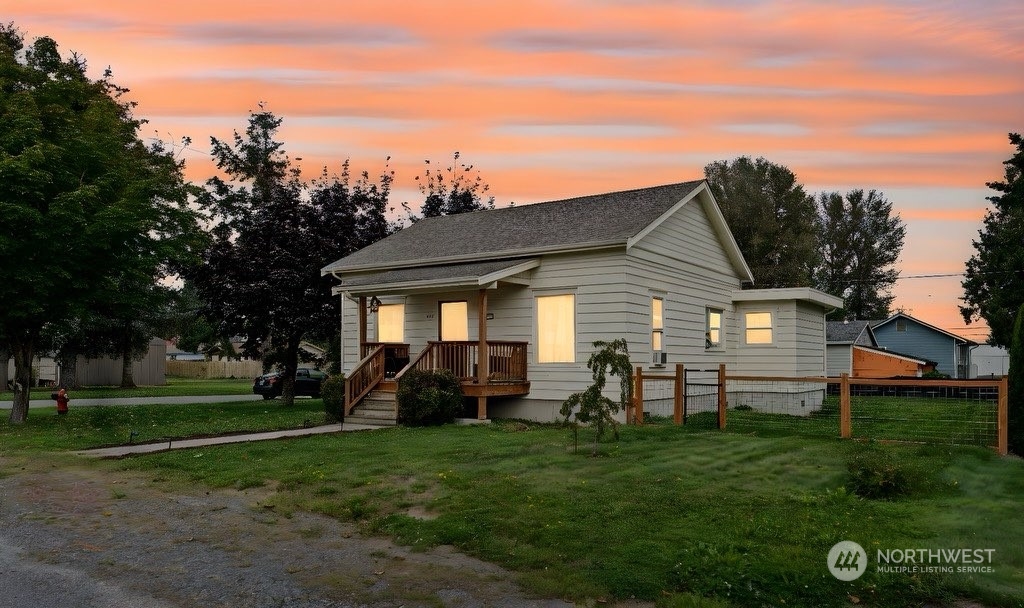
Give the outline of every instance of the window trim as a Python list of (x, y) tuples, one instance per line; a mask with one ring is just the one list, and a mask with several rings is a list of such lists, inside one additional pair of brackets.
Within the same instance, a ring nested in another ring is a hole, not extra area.
[[(661, 295), (651, 295), (651, 339), (650, 343), (652, 352), (656, 353), (665, 352), (665, 303), (665, 298)], [(660, 326), (654, 324), (657, 318), (655, 314), (655, 301), (660, 302)], [(660, 348), (655, 348), (655, 335), (659, 336)]]
[[(576, 365), (578, 358), (578, 301), (577, 292), (573, 291), (557, 290), (559, 291), (533, 291), (533, 329), (535, 349), (533, 358), (535, 364), (548, 366), (569, 365)], [(539, 302), (540, 298), (572, 296), (572, 318), (573, 322), (572, 335), (573, 343), (571, 353), (573, 358), (568, 361), (541, 361), (541, 352)]]
[[(744, 312), (744, 343), (751, 346), (762, 347), (775, 346), (774, 335), (774, 328), (775, 316), (773, 312), (769, 310), (750, 310)], [(750, 331), (765, 331), (766, 329), (769, 333), (769, 340), (766, 342), (750, 342)], [(768, 315), (768, 326), (755, 326), (751, 327), (749, 320), (751, 315)]]
[[(724, 349), (724, 309), (707, 306), (705, 309), (705, 350), (720, 350)], [(718, 327), (716, 328), (718, 332), (718, 342), (711, 342), (711, 315), (716, 312), (718, 316)]]

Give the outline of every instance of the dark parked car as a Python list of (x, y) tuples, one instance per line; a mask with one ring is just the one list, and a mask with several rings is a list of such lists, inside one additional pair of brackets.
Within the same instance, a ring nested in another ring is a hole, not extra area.
[[(316, 398), (320, 396), (322, 383), (327, 378), (327, 374), (319, 370), (308, 368), (298, 368), (296, 372), (295, 385), (295, 396), (310, 396)], [(262, 395), (264, 399), (272, 399), (281, 395), (283, 388), (283, 372), (277, 371), (260, 376), (254, 380), (253, 389), (254, 394)]]

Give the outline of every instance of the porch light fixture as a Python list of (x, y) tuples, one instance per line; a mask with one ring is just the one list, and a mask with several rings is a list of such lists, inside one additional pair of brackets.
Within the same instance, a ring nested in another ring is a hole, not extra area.
[(382, 303), (376, 296), (372, 296), (368, 304), (368, 308), (371, 313), (377, 313)]

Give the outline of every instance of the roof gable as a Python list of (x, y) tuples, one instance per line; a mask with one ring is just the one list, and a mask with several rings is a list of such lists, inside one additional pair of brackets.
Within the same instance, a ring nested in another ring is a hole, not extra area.
[(976, 342), (962, 337), (922, 321), (904, 313), (898, 313), (885, 320), (876, 323), (872, 325), (872, 329), (877, 329), (901, 318), (914, 323), (922, 327), (933, 331), (937, 333), (950, 338), (957, 342), (968, 344), (977, 344)]
[[(668, 185), (448, 216), (423, 219), (386, 238), (325, 267), (323, 273), (346, 272), (508, 258), (550, 252), (628, 245), (637, 237), (703, 191), (716, 212), (717, 207), (703, 179)], [(723, 247), (736, 249), (729, 257), (737, 256), (742, 268), (746, 267), (731, 235), (725, 227), (728, 240), (723, 239)]]

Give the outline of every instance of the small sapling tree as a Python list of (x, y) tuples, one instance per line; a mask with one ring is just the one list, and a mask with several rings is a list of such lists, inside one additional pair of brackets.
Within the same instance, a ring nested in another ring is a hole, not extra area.
[[(627, 344), (624, 339), (617, 339), (610, 342), (597, 341), (592, 344), (596, 350), (590, 357), (587, 364), (592, 371), (594, 383), (583, 392), (572, 394), (563, 404), (560, 411), (567, 421), (576, 424), (593, 425), (596, 432), (592, 454), (597, 455), (598, 443), (607, 427), (611, 427), (616, 439), (618, 439), (618, 424), (613, 415), (626, 408), (632, 399), (632, 368), (629, 357)], [(617, 403), (603, 394), (609, 374), (620, 377), (620, 399)]]

